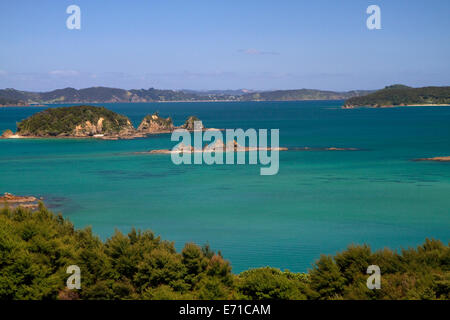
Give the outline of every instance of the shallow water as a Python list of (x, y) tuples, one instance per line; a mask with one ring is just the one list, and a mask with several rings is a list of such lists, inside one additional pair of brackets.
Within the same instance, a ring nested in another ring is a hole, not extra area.
[[(208, 243), (231, 261), (235, 273), (249, 268), (268, 265), (294, 271), (306, 271), (322, 253), (331, 254), (344, 249), (351, 243), (369, 243), (373, 248), (414, 246), (433, 236), (447, 243), (450, 239), (450, 163), (411, 161), (418, 158), (450, 155), (450, 107), (416, 107), (385, 109), (340, 110), (341, 101), (312, 101), (308, 102), (268, 102), (101, 104), (115, 111), (129, 116), (136, 126), (146, 114), (160, 111), (160, 116), (171, 116), (177, 126), (191, 114), (199, 117), (207, 127), (224, 128), (280, 128), (280, 146), (318, 148), (310, 151), (280, 151), (280, 172), (273, 176), (260, 176), (260, 165), (174, 165), (168, 155), (146, 155), (132, 153), (154, 149), (170, 148), (175, 144), (167, 134), (132, 140), (109, 141), (85, 139), (18, 139), (0, 140), (0, 191), (23, 195), (43, 196), (47, 205), (55, 211), (61, 212), (79, 227), (90, 225), (103, 238), (110, 236), (116, 228), (126, 232), (132, 227), (152, 230), (166, 239), (174, 241), (179, 250), (187, 242)], [(0, 130), (15, 128), (15, 123), (44, 108), (0, 108)], [(328, 147), (358, 148), (360, 151), (322, 151)]]

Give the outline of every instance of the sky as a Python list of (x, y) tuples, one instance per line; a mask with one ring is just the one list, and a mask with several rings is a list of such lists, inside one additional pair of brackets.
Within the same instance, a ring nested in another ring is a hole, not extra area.
[[(342, 91), (360, 89), (378, 89), (391, 84), (400, 83), (416, 87), (450, 85), (450, 0), (307, 0), (183, 0), (135, 0), (131, 1), (101, 0), (26, 0), (2, 1), (0, 7), (0, 88), (13, 88), (32, 91), (46, 91), (65, 87), (84, 88), (94, 86), (104, 86), (131, 89), (149, 88), (206, 90), (211, 89), (245, 89), (262, 90), (309, 88)], [(368, 5), (378, 5), (381, 12), (381, 29), (369, 30), (365, 24), (369, 16), (366, 12)], [(65, 11), (69, 5), (78, 5), (81, 11), (81, 29), (67, 29), (66, 22), (70, 15)]]

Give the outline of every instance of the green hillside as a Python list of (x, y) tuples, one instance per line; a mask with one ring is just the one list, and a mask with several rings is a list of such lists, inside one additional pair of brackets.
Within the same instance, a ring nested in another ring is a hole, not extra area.
[(419, 105), (440, 104), (446, 105), (450, 104), (450, 86), (442, 87), (430, 87), (414, 88), (402, 85), (393, 85), (364, 96), (351, 98), (345, 101), (344, 106), (348, 108), (352, 107), (365, 106), (373, 107), (392, 106)]
[(338, 92), (306, 89), (294, 90), (288, 90), (268, 91), (247, 93), (243, 90), (212, 90), (208, 91), (176, 90), (162, 90), (153, 88), (147, 89), (137, 89), (127, 90), (115, 88), (101, 87), (93, 87), (78, 90), (73, 88), (67, 88), (55, 90), (47, 92), (30, 92), (11, 89), (0, 90), (0, 105), (8, 103), (2, 101), (14, 101), (21, 104), (40, 103), (44, 104), (61, 103), (83, 103), (144, 102), (187, 101), (283, 101), (306, 100), (341, 100), (370, 93), (372, 91), (358, 91)]
[(24, 136), (90, 136), (96, 134), (115, 135), (127, 130), (134, 130), (130, 121), (126, 116), (120, 115), (103, 107), (85, 106), (76, 106), (72, 107), (50, 108), (33, 115), (19, 123), (17, 127), (17, 134)]

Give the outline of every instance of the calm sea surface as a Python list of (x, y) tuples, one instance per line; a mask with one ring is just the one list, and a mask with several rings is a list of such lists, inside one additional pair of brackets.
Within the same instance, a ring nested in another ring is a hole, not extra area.
[[(176, 248), (181, 249), (186, 242), (208, 243), (231, 261), (235, 273), (249, 268), (269, 265), (294, 271), (306, 271), (322, 253), (331, 254), (344, 249), (351, 243), (368, 243), (375, 249), (389, 247), (398, 249), (420, 244), (427, 237), (435, 237), (447, 243), (450, 239), (450, 163), (411, 161), (416, 158), (450, 155), (450, 107), (424, 107), (341, 110), (342, 101), (314, 101), (310, 102), (170, 103), (124, 104), (101, 104), (112, 110), (128, 116), (136, 126), (145, 115), (157, 111), (163, 116), (171, 116), (177, 126), (191, 114), (199, 117), (207, 127), (224, 128), (280, 128), (280, 146), (320, 148), (312, 151), (294, 151), (280, 152), (280, 170), (276, 176), (260, 176), (260, 165), (174, 165), (168, 155), (141, 155), (132, 153), (154, 149), (171, 148), (174, 144), (168, 134), (133, 140), (108, 141), (85, 139), (19, 139), (0, 140), (0, 191), (23, 195), (43, 196), (47, 205), (71, 220), (78, 227), (90, 226), (104, 239), (118, 229), (126, 233), (133, 227), (152, 230), (165, 239), (175, 241)], [(24, 108), (0, 108), (0, 130), (14, 129), (17, 122), (45, 108)], [(322, 151), (328, 147), (358, 148), (360, 151)]]

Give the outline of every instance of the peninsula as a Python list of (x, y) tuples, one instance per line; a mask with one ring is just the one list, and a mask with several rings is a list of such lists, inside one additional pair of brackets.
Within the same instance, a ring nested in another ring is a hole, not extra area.
[(450, 105), (450, 86), (438, 87), (430, 87), (414, 88), (402, 85), (393, 85), (364, 96), (353, 97), (346, 100), (343, 107), (345, 109), (351, 109), (357, 107), (371, 107), (375, 108), (390, 107), (413, 106), (433, 106)]

